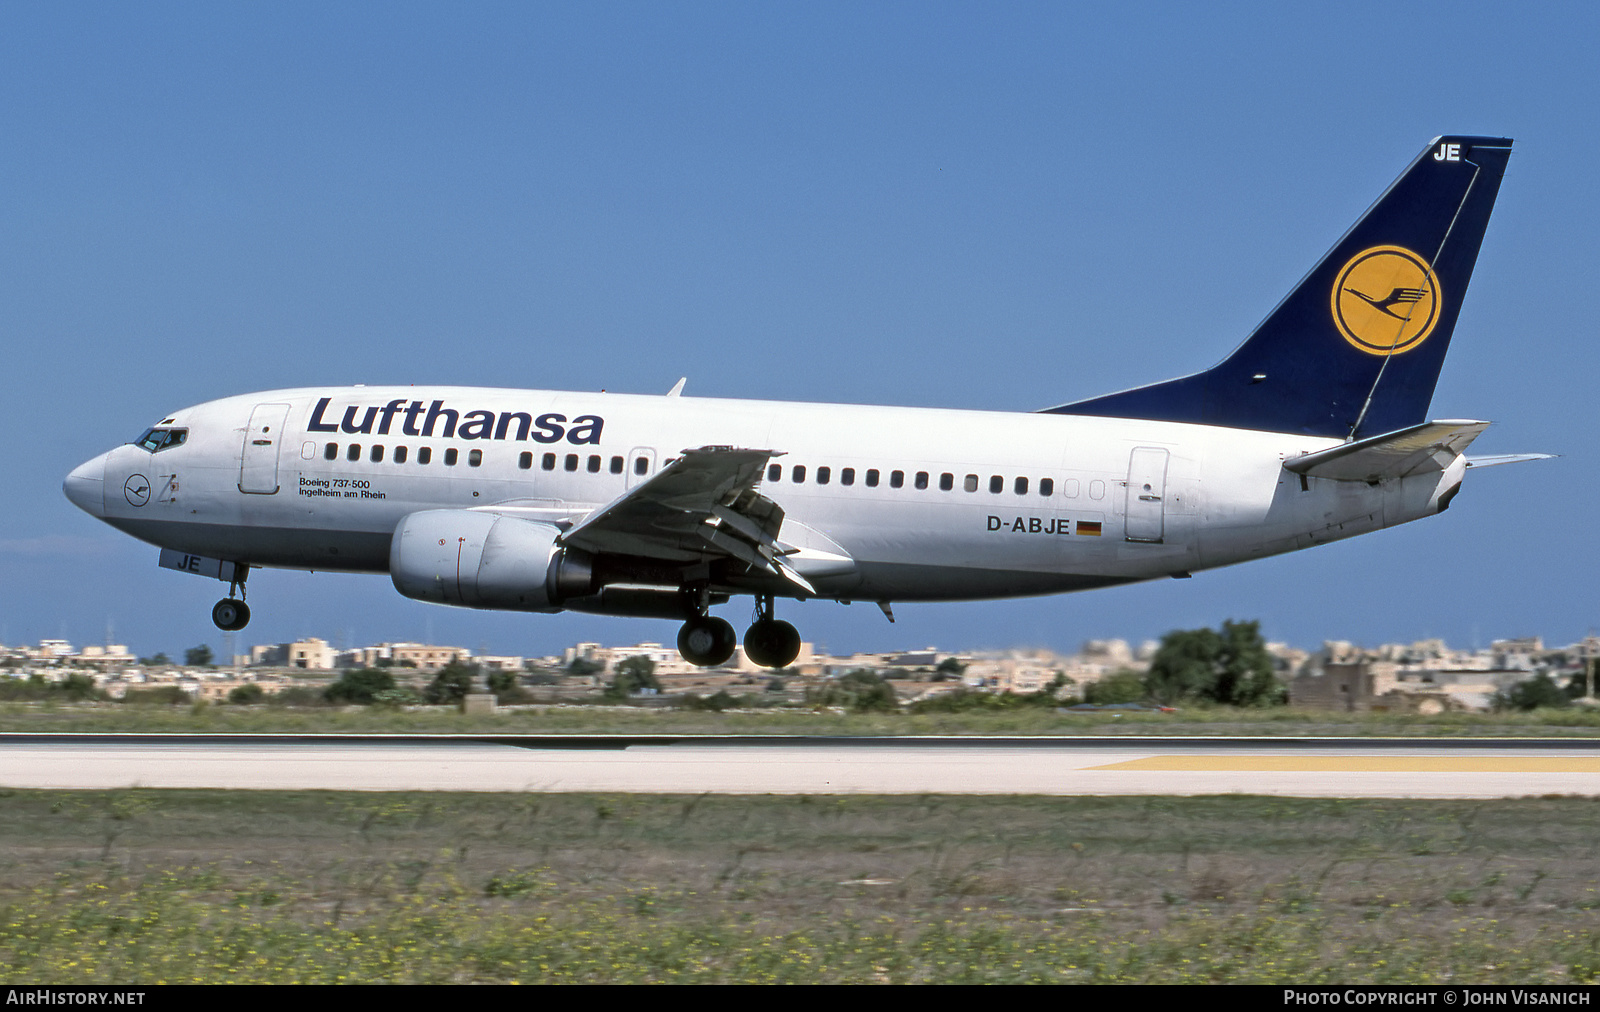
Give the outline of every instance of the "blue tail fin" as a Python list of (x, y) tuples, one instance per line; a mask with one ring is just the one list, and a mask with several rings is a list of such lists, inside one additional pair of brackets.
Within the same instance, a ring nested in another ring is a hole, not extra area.
[(1206, 372), (1045, 410), (1056, 413), (1166, 420), (1354, 439), (1399, 429), (1424, 421), (1507, 163), (1512, 141), (1500, 138), (1449, 136), (1434, 140), (1230, 357)]

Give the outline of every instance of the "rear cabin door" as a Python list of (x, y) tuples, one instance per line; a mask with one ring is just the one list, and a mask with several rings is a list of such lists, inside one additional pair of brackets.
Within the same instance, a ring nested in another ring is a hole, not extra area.
[(1132, 450), (1128, 475), (1125, 517), (1125, 538), (1129, 542), (1160, 543), (1164, 536), (1164, 500), (1169, 451), (1163, 448), (1139, 447)]
[(243, 442), (239, 488), (241, 492), (252, 494), (274, 494), (279, 490), (278, 469), (278, 458), (285, 422), (290, 408), (289, 404), (261, 404), (254, 408)]

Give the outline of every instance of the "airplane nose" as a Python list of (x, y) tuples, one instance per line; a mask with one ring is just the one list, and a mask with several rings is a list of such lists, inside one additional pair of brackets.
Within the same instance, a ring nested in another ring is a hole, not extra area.
[(104, 515), (103, 485), (107, 454), (103, 454), (73, 469), (63, 482), (63, 492), (72, 503), (93, 516), (100, 517)]

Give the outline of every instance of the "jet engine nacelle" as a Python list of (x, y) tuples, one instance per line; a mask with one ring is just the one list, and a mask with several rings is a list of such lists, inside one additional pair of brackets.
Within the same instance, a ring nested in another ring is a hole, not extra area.
[(591, 594), (596, 590), (590, 554), (556, 544), (561, 529), (551, 524), (468, 510), (429, 510), (406, 515), (396, 528), (390, 547), (390, 574), (395, 587), (402, 594), (413, 599), (476, 608), (555, 612), (566, 598)]

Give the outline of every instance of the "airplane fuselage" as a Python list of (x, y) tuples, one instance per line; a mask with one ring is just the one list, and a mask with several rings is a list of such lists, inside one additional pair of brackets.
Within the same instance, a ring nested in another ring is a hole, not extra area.
[(895, 601), (976, 599), (1054, 593), (1192, 573), (1391, 526), (1439, 511), (1440, 496), (1460, 483), (1461, 467), (1373, 484), (1299, 477), (1284, 470), (1284, 460), (1339, 444), (1340, 440), (1193, 424), (1066, 415), (451, 387), (356, 387), (276, 391), (213, 401), (177, 412), (161, 428), (186, 431), (182, 444), (155, 451), (124, 444), (73, 474), (99, 472), (97, 513), (117, 528), (160, 547), (256, 566), (338, 571), (387, 572), (395, 526), (411, 512), (441, 509), (498, 511), (568, 525), (650, 477), (686, 448), (711, 445), (773, 448), (760, 489), (786, 510), (781, 541), (799, 547), (794, 564), (823, 597)]

